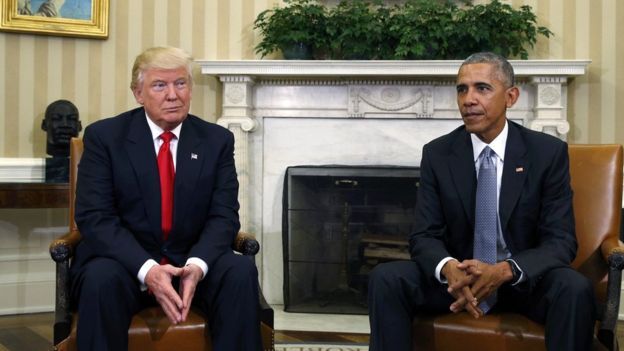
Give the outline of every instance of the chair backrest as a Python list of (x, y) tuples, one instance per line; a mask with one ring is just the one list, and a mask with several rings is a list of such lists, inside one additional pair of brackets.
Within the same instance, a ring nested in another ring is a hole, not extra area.
[(602, 243), (606, 240), (619, 241), (622, 204), (623, 170), (623, 151), (621, 145), (569, 145), (571, 184), (574, 194), (573, 200), (578, 248), (577, 256), (573, 263), (574, 267), (593, 281), (597, 289), (598, 298), (603, 302), (606, 298), (606, 283), (607, 267), (600, 248)]
[(77, 138), (73, 137), (70, 142), (70, 168), (69, 181), (70, 191), (69, 198), (70, 202), (69, 211), (69, 216), (70, 231), (78, 231), (77, 226), (75, 222), (74, 216), (75, 208), (75, 198), (77, 179), (78, 169), (78, 165), (82, 156), (83, 150), (83, 142), (81, 138)]

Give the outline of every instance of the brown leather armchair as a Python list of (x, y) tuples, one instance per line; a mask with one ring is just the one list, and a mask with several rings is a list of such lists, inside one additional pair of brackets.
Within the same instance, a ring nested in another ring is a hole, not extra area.
[[(52, 242), (50, 246), (50, 253), (53, 260), (57, 263), (56, 272), (56, 299), (54, 331), (54, 350), (76, 350), (76, 319), (72, 311), (69, 289), (69, 264), (75, 248), (81, 237), (74, 220), (74, 205), (77, 170), (78, 164), (82, 155), (83, 147), (82, 138), (73, 138), (70, 145), (70, 192), (69, 217), (70, 229), (68, 233)], [(129, 331), (129, 350), (174, 350), (178, 351), (191, 350), (212, 350), (208, 323), (198, 310), (191, 310), (186, 322), (176, 325), (171, 325), (160, 307), (151, 307), (143, 310), (133, 317)], [(273, 327), (273, 311), (260, 293), (260, 305), (261, 331), (264, 350), (274, 350)], [(253, 236), (240, 232), (231, 247), (244, 255), (253, 256), (259, 251), (259, 245)]]
[[(624, 267), (624, 244), (619, 240), (620, 220), (622, 205), (622, 181), (623, 153), (621, 145), (569, 145), (571, 182), (574, 193), (573, 201), (578, 245), (577, 257), (571, 265), (590, 279), (594, 284), (597, 300), (599, 314), (593, 346), (594, 350), (618, 350), (616, 328), (620, 300), (621, 272)], [(544, 337), (544, 327), (519, 314), (503, 313), (488, 315), (477, 320), (464, 313), (430, 316), (418, 315), (413, 322), (413, 350), (449, 350), (472, 349), (500, 351), (505, 350), (545, 350)]]

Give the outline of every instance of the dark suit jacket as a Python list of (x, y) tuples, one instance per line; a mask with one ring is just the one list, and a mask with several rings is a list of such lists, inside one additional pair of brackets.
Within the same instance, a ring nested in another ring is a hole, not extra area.
[[(527, 129), (508, 120), (509, 130), (505, 154), (499, 205), (499, 215), (504, 239), (515, 261), (530, 280), (537, 278), (546, 271), (555, 267), (568, 266), (575, 256), (577, 247), (574, 225), (567, 144), (554, 137)], [(436, 265), (445, 257), (451, 256), (460, 260), (472, 258), (474, 229), (476, 178), (472, 144), (469, 134), (463, 126), (425, 145), (421, 165), (421, 177), (417, 203), (415, 229), (410, 238), (411, 257), (429, 277), (433, 277)]]
[(160, 190), (157, 160), (152, 138), (143, 108), (138, 108), (115, 117), (97, 121), (84, 130), (84, 152), (79, 165), (77, 185), (75, 219), (83, 238), (77, 249), (72, 269), (76, 270), (91, 258), (97, 256), (111, 257), (121, 263), (134, 277), (149, 258), (159, 261), (165, 255), (173, 264), (183, 265), (188, 257), (202, 258), (210, 267), (215, 260), (230, 248), (234, 238), (239, 229), (237, 193), (238, 185), (233, 156), (234, 141), (232, 133), (217, 125), (206, 122), (190, 114), (182, 124), (177, 151), (177, 159), (174, 189), (174, 208), (172, 229), (166, 242), (162, 239), (160, 200)]

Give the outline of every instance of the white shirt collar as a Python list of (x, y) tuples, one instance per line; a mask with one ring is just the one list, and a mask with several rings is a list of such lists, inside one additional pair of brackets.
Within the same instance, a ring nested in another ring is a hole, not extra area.
[(508, 135), (508, 122), (509, 121), (505, 120), (505, 125), (503, 129), (499, 135), (489, 144), (487, 144), (482, 141), (473, 133), (470, 134), (473, 148), (473, 153), (474, 161), (476, 162), (479, 156), (485, 147), (488, 146), (492, 149), (500, 160), (504, 162), (506, 143)]
[[(157, 140), (159, 137), (164, 131), (164, 130), (153, 122), (149, 117), (146, 111), (145, 116), (152, 135), (153, 140)], [(170, 131), (175, 135), (175, 139), (179, 140), (181, 128), (183, 122), (182, 121), (177, 127)]]

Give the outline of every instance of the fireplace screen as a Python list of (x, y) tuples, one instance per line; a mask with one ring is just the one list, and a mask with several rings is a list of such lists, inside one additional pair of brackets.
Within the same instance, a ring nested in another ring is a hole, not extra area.
[(284, 293), (285, 311), (295, 312), (367, 314), (366, 298), (367, 294), (368, 274), (376, 264), (392, 260), (409, 260), (407, 239), (413, 223), (420, 169), (411, 167), (304, 166), (288, 167), (285, 178), (283, 204)]

